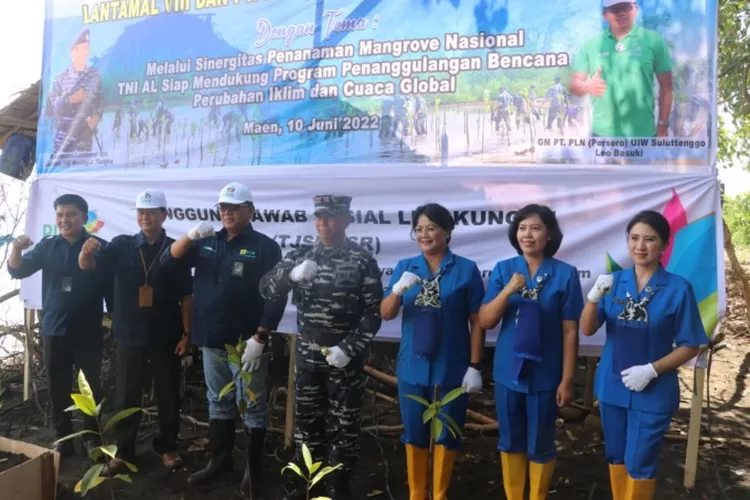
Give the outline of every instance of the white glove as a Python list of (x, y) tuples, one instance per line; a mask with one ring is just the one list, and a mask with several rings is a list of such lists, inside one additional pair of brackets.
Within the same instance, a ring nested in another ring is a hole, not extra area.
[(622, 380), (623, 384), (629, 389), (636, 392), (641, 392), (648, 386), (651, 381), (658, 377), (658, 375), (651, 363), (644, 365), (640, 365), (631, 367), (621, 372)]
[(325, 357), (328, 364), (336, 368), (343, 368), (347, 366), (351, 360), (351, 358), (345, 354), (341, 348), (337, 346), (333, 346), (335, 347), (329, 348), (329, 354)]
[(482, 388), (482, 380), (481, 373), (476, 369), (470, 366), (467, 370), (463, 379), (462, 386), (465, 390), (465, 392), (470, 393), (480, 392)]
[(187, 235), (190, 240), (193, 241), (204, 238), (210, 237), (215, 235), (215, 229), (209, 222), (203, 221), (198, 224), (188, 231)]
[(610, 274), (602, 274), (604, 275), (599, 275), (593, 287), (589, 292), (587, 296), (588, 301), (595, 303), (599, 303), (604, 295), (608, 294), (612, 288), (613, 284), (613, 276)]
[(295, 283), (301, 281), (309, 281), (316, 275), (318, 271), (318, 267), (316, 263), (310, 260), (305, 260), (300, 264), (295, 267), (289, 274), (289, 279)]
[(400, 296), (413, 286), (421, 282), (421, 278), (415, 274), (407, 271), (403, 273), (403, 274), (396, 284), (392, 287), (392, 293), (398, 296)]
[(264, 349), (264, 345), (251, 337), (248, 341), (242, 355), (241, 361), (243, 362), (243, 371), (252, 372), (256, 371), (260, 367), (261, 359)]

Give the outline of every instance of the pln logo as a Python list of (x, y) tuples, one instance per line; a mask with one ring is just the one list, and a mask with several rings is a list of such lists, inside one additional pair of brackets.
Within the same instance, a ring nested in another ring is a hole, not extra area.
[[(98, 219), (95, 211), (91, 210), (88, 213), (88, 217), (87, 221), (84, 225), (84, 229), (91, 234), (97, 233), (103, 226), (104, 222)], [(42, 237), (54, 236), (60, 233), (56, 224), (43, 224), (42, 229)]]

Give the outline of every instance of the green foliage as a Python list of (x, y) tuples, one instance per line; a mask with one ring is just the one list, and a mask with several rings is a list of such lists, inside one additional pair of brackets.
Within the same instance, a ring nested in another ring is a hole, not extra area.
[(746, 37), (750, 16), (750, 0), (719, 0), (718, 31), (719, 68), (718, 85), (718, 93), (720, 108), (725, 107), (731, 117), (733, 133), (730, 138), (726, 122), (720, 122), (719, 135), (719, 161), (726, 162), (737, 160), (746, 162), (750, 157), (748, 153), (750, 146), (750, 37)]
[(423, 424), (430, 424), (430, 431), (433, 441), (437, 441), (445, 428), (446, 422), (448, 431), (456, 438), (462, 436), (462, 431), (453, 418), (442, 411), (445, 407), (464, 393), (463, 386), (448, 392), (442, 400), (435, 399), (432, 403), (416, 395), (407, 395), (406, 397), (411, 399), (426, 407), (426, 409), (423, 414)]
[(745, 193), (733, 198), (729, 197), (724, 198), (723, 216), (732, 234), (732, 240), (735, 246), (750, 247), (750, 193)]
[(328, 466), (321, 468), (323, 462), (317, 462), (313, 463), (312, 456), (307, 446), (303, 442), (302, 449), (303, 459), (307, 472), (303, 472), (297, 464), (291, 462), (281, 469), (282, 474), (288, 469), (306, 481), (307, 485), (306, 491), (308, 500), (332, 500), (327, 497), (317, 497), (313, 499), (309, 498), (311, 489), (327, 475), (341, 468), (343, 464), (338, 464), (334, 466)]
[[(99, 420), (101, 412), (102, 403), (97, 404), (83, 371), (79, 371), (78, 378), (79, 393), (70, 394), (74, 404), (65, 411), (80, 411), (89, 416), (96, 418), (99, 432), (85, 430), (74, 433), (57, 440), (55, 444), (89, 434), (99, 437), (103, 445), (90, 449), (89, 456), (93, 461), (97, 461), (104, 457), (105, 463), (98, 463), (89, 468), (80, 481), (76, 484), (74, 491), (84, 496), (91, 490), (101, 484), (108, 479), (116, 479), (132, 484), (132, 480), (127, 474), (119, 474), (111, 476), (108, 465), (110, 461), (116, 457), (117, 451), (117, 446), (113, 444), (105, 445), (103, 435), (118, 422), (140, 411), (140, 408), (129, 408), (118, 413), (109, 419), (102, 429)], [(129, 462), (123, 461), (126, 467), (132, 472), (137, 472), (138, 468)], [(110, 489), (112, 498), (114, 499), (114, 492)]]

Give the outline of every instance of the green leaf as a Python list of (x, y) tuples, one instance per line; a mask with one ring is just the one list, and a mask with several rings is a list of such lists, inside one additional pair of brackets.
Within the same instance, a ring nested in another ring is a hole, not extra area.
[(138, 468), (133, 464), (127, 461), (123, 460), (122, 461), (125, 465), (131, 472), (136, 473), (138, 472)]
[(440, 406), (445, 406), (459, 397), (464, 393), (464, 389), (462, 386), (451, 391), (444, 397), (440, 403)]
[(423, 423), (425, 424), (429, 421), (436, 415), (437, 411), (438, 411), (436, 407), (429, 407), (423, 414)]
[(228, 353), (227, 358), (229, 362), (235, 366), (240, 366), (241, 364), (241, 359), (239, 355), (234, 353)]
[(113, 477), (116, 479), (118, 479), (127, 483), (131, 483), (132, 485), (132, 479), (129, 475), (125, 474), (118, 474)]
[(141, 408), (130, 408), (121, 411), (109, 419), (104, 428), (103, 433), (110, 429), (113, 425), (122, 420), (136, 413), (141, 411)]
[(221, 399), (231, 392), (235, 390), (235, 381), (231, 381), (223, 387), (219, 394), (219, 399)]
[(311, 473), (312, 462), (313, 464), (311, 453), (308, 447), (303, 442), (302, 447), (302, 453), (305, 465), (309, 473), (310, 471)]
[[(80, 492), (82, 496), (85, 496), (89, 490), (94, 488), (104, 480), (100, 475), (106, 465), (103, 464), (96, 464), (88, 469), (80, 481), (76, 485), (74, 492)], [(100, 478), (100, 482), (96, 480)]]
[(90, 459), (94, 462), (98, 462), (101, 457), (102, 457), (103, 453), (101, 447), (94, 447), (89, 450), (88, 455)]
[(442, 433), (444, 426), (443, 422), (438, 418), (434, 418), (431, 422), (431, 426), (430, 428), (432, 437), (436, 441), (439, 439)]
[(318, 471), (322, 464), (322, 462), (317, 462), (313, 464), (309, 471), (311, 475)]
[(95, 432), (90, 430), (83, 430), (66, 436), (57, 440), (52, 445), (56, 445), (62, 442), (82, 436), (86, 434), (99, 435)]
[(241, 371), (240, 374), (242, 379), (245, 384), (249, 386), (252, 383), (253, 377), (251, 373), (246, 371)]
[[(329, 497), (316, 497), (312, 499), (310, 500), (333, 500)], [(250, 136), (253, 137), (255, 136)]]
[(106, 446), (102, 446), (98, 447), (102, 450), (102, 452), (108, 456), (113, 459), (116, 457), (117, 450), (117, 446), (115, 445), (108, 445)]
[(289, 463), (288, 465), (282, 468), (281, 473), (283, 474), (285, 470), (289, 469), (290, 470), (291, 470), (300, 477), (305, 478), (306, 476), (302, 473), (301, 469), (297, 465), (293, 463)]
[(96, 417), (97, 415), (95, 402), (93, 398), (82, 394), (71, 394), (71, 397), (77, 408), (85, 414), (92, 417)]
[(83, 370), (79, 370), (78, 377), (78, 383), (79, 391), (82, 395), (90, 397), (93, 401), (94, 396), (85, 376)]
[(341, 468), (342, 468), (343, 464), (338, 464), (332, 467), (330, 466), (325, 467), (316, 474), (312, 479), (310, 484), (310, 488), (311, 488), (329, 474)]
[(448, 423), (449, 428), (452, 432), (454, 437), (461, 436), (462, 432), (461, 428), (457, 425), (456, 421), (449, 415), (448, 415), (440, 411), (440, 416), (442, 416)]
[(228, 344), (225, 344), (225, 348), (228, 353), (237, 355), (238, 356), (239, 356), (239, 352), (238, 352), (236, 347), (232, 345)]
[(245, 393), (252, 402), (257, 405), (257, 399), (256, 395), (249, 387), (245, 387)]
[(429, 402), (423, 398), (420, 397), (415, 395), (408, 394), (406, 397), (415, 401), (429, 408), (431, 406)]

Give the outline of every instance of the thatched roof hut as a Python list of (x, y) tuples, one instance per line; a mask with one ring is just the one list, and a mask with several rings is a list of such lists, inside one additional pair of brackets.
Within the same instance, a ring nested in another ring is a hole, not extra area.
[(15, 133), (20, 133), (32, 137), (36, 137), (38, 120), (38, 108), (40, 89), (40, 82), (36, 82), (26, 89), (16, 94), (15, 99), (3, 108), (0, 112), (0, 149), (2, 149), (8, 137)]

